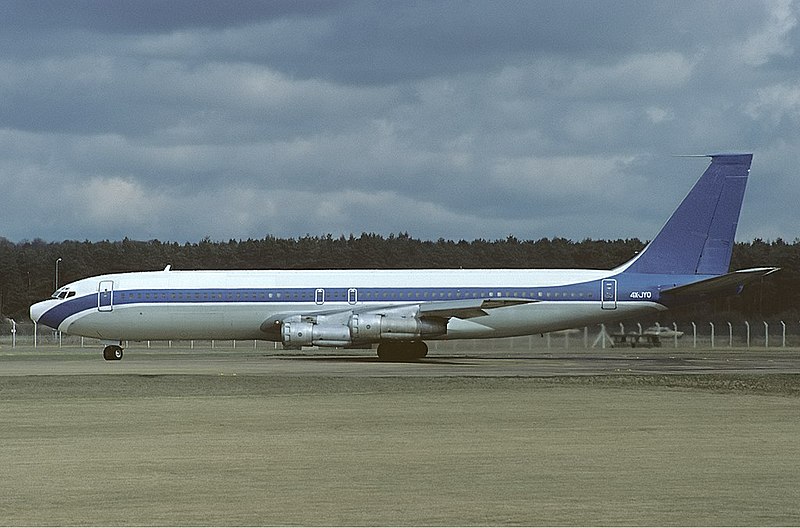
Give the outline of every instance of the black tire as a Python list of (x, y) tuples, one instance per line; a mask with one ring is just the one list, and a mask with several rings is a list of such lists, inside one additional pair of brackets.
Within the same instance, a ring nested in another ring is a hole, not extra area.
[(114, 361), (121, 360), (123, 356), (123, 350), (120, 346), (114, 345), (109, 345), (104, 348), (103, 353), (103, 358), (108, 361)]

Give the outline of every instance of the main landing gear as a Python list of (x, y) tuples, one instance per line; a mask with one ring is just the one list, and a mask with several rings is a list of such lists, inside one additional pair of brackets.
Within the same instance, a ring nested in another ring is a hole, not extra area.
[(115, 360), (121, 360), (123, 356), (123, 348), (118, 345), (109, 345), (104, 348), (103, 353), (103, 358), (108, 361)]
[(387, 361), (414, 361), (426, 357), (428, 350), (426, 343), (418, 340), (413, 342), (384, 342), (379, 344), (377, 348), (377, 353), (380, 360)]

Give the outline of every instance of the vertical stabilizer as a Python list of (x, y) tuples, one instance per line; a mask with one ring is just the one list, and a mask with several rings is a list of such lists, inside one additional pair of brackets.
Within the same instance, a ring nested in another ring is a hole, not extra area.
[(713, 161), (661, 230), (642, 252), (625, 267), (627, 272), (639, 273), (720, 275), (728, 272), (739, 215), (753, 154), (718, 154), (709, 156)]

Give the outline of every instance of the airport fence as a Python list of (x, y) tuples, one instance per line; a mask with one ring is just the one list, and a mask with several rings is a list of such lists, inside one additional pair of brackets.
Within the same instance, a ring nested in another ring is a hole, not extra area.
[[(621, 323), (609, 325), (599, 325), (537, 335), (498, 339), (442, 341), (429, 341), (429, 348), (435, 352), (506, 351), (518, 351), (551, 349), (582, 350), (628, 347), (651, 347), (691, 349), (739, 349), (800, 347), (800, 321), (789, 323), (783, 321), (703, 322), (691, 322), (663, 324)], [(64, 334), (42, 326), (8, 320), (0, 324), (0, 347), (13, 347), (21, 346), (39, 348), (67, 347), (80, 348), (98, 348), (104, 346), (100, 340)], [(243, 350), (282, 350), (281, 344), (268, 341), (250, 340), (208, 340), (176, 341), (145, 341), (125, 344), (137, 348), (153, 348)]]

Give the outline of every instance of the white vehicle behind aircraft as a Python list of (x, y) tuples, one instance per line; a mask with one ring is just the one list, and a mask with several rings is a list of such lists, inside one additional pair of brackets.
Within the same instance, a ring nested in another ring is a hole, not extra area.
[(711, 164), (656, 237), (636, 257), (612, 270), (474, 269), (271, 271), (170, 271), (119, 273), (82, 279), (60, 288), (51, 298), (30, 307), (31, 319), (65, 333), (95, 338), (111, 343), (104, 350), (104, 359), (121, 359), (125, 340), (216, 339), (259, 339), (279, 342), (292, 349), (307, 346), (334, 347), (376, 346), (380, 359), (416, 359), (428, 354), (425, 341), (523, 336), (651, 314), (682, 303), (738, 293), (745, 283), (773, 272), (777, 268), (760, 268), (728, 273), (737, 224), (752, 158), (751, 154), (710, 154)]

